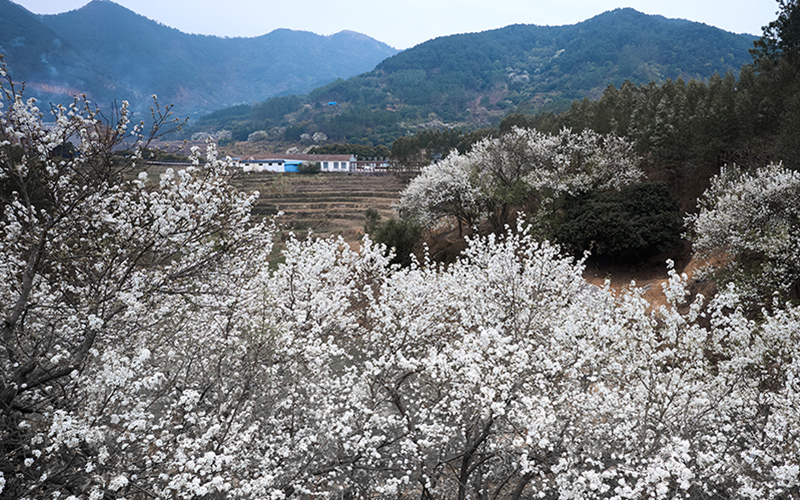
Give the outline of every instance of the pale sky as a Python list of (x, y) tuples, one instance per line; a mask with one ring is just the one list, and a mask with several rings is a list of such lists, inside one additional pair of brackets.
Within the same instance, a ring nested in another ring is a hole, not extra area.
[[(574, 24), (606, 11), (621, 7), (631, 7), (641, 12), (700, 22), (732, 32), (761, 35), (761, 28), (776, 18), (778, 7), (776, 0), (400, 0), (389, 2), (378, 0), (342, 0), (325, 2), (306, 0), (115, 0), (120, 4), (137, 13), (184, 32), (233, 37), (250, 37), (264, 34), (278, 28), (309, 31), (328, 36), (344, 29), (361, 32), (399, 49), (408, 48), (433, 38), (450, 34), (483, 31), (513, 24), (557, 25)], [(89, 0), (12, 0), (35, 13), (52, 14), (75, 9), (87, 4)]]

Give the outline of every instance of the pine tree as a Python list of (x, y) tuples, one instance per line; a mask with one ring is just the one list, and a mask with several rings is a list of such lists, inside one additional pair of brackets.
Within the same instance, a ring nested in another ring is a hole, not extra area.
[(769, 68), (780, 59), (784, 59), (796, 68), (800, 68), (800, 0), (777, 0), (780, 7), (778, 18), (763, 28), (763, 36), (755, 42), (755, 48), (750, 51), (756, 60), (756, 66), (761, 70)]

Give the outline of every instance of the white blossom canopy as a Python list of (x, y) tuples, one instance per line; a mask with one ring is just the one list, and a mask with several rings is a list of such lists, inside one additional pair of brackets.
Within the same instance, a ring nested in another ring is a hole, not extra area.
[(565, 128), (557, 135), (550, 135), (533, 130), (514, 127), (511, 131), (497, 138), (488, 138), (476, 143), (468, 154), (453, 152), (443, 160), (424, 167), (420, 175), (413, 179), (401, 195), (398, 211), (402, 217), (413, 218), (428, 228), (444, 222), (450, 217), (471, 226), (487, 216), (499, 229), (508, 222), (511, 208), (529, 207), (529, 223), (552, 213), (554, 201), (566, 194), (575, 195), (595, 189), (616, 189), (639, 180), (643, 177), (631, 145), (623, 139), (612, 135), (601, 135), (588, 130), (576, 134)]

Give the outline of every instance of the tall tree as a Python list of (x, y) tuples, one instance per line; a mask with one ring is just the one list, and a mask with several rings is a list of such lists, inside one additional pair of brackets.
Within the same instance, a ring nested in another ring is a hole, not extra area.
[(767, 61), (776, 62), (780, 59), (784, 59), (796, 67), (800, 67), (800, 0), (778, 0), (779, 7), (778, 18), (763, 28), (763, 36), (755, 42), (755, 48), (750, 51), (755, 58), (758, 65), (762, 65)]
[(615, 136), (597, 134), (589, 130), (577, 134), (565, 128), (557, 135), (546, 134), (530, 129), (513, 128), (510, 132), (496, 138), (487, 138), (475, 144), (471, 151), (465, 154), (452, 153), (445, 161), (425, 167), (403, 192), (399, 208), (404, 217), (416, 219), (428, 226), (436, 224), (446, 217), (455, 217), (459, 224), (479, 221), (485, 217), (497, 232), (502, 232), (505, 225), (513, 219), (515, 210), (522, 209), (533, 215), (530, 220), (545, 224), (544, 219), (553, 215), (555, 204), (564, 194), (576, 194), (594, 189), (613, 189), (637, 181), (643, 175), (638, 166), (638, 160), (628, 142)]

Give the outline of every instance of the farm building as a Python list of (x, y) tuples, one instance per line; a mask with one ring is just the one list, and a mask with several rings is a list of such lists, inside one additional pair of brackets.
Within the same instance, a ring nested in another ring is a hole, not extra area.
[(234, 159), (234, 165), (240, 167), (246, 172), (297, 172), (301, 164), (307, 162), (314, 162), (320, 164), (320, 171), (325, 172), (350, 172), (355, 171), (356, 158), (352, 155), (310, 154), (287, 154), (279, 156), (259, 159), (251, 157), (247, 159)]

